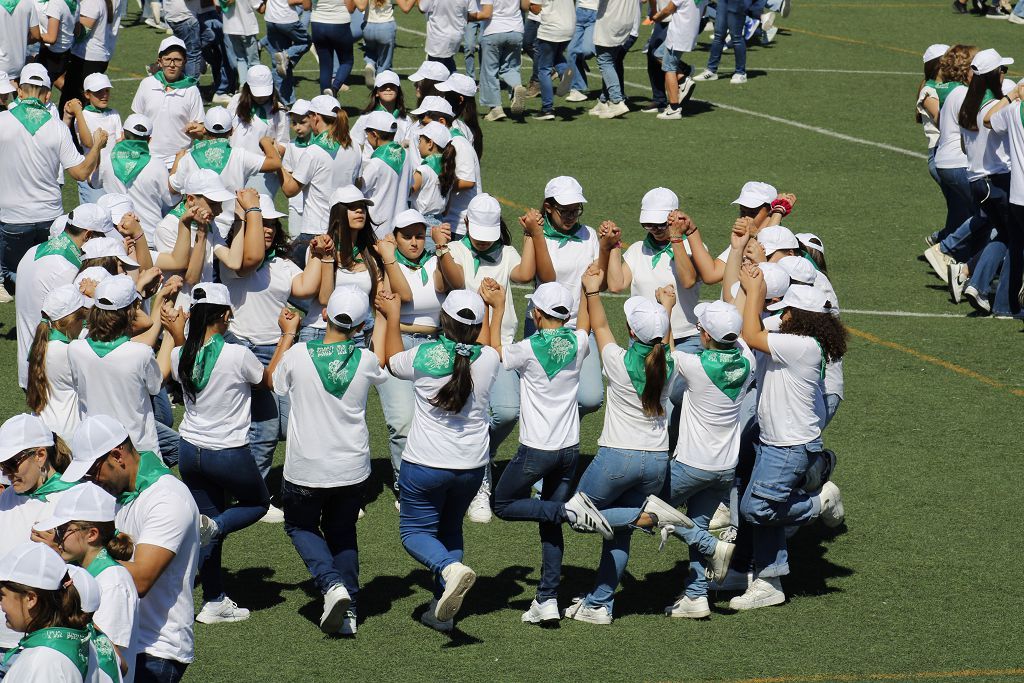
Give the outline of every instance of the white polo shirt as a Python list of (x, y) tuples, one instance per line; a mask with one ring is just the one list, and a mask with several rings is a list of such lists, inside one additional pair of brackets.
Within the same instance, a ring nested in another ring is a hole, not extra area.
[[(589, 226), (581, 225), (577, 233), (583, 241), (568, 241), (559, 247), (559, 241), (545, 237), (545, 242), (556, 273), (556, 281), (566, 287), (572, 295), (573, 299), (572, 315), (565, 325), (576, 328), (578, 307), (580, 303), (582, 275), (599, 256), (600, 246), (596, 231)], [(530, 304), (528, 311), (533, 310)]]
[[(77, 166), (85, 160), (75, 146), (69, 128), (60, 121), (50, 118), (32, 135), (10, 111), (0, 112), (0, 149), (4, 151), (5, 161), (0, 167), (0, 208), (0, 222), (19, 224), (53, 220), (63, 213), (61, 191), (58, 179), (63, 177), (62, 170)], [(31, 5), (30, 0), (21, 0), (20, 4)]]
[(451, 225), (453, 234), (464, 235), (466, 228), (463, 220), (471, 200), (478, 194), (483, 191), (480, 165), (480, 161), (472, 144), (466, 137), (453, 134), (449, 144), (453, 145), (456, 151), (456, 179), (474, 182), (474, 186), (466, 190), (458, 190), (453, 187), (449, 200), (447, 213), (443, 220)]
[(425, 50), (428, 57), (449, 58), (454, 56), (461, 46), (468, 13), (471, 7), (471, 0), (420, 0), (419, 7), (426, 16), (426, 27)]
[[(693, 310), (700, 300), (700, 290), (701, 286), (699, 280), (692, 288), (684, 288), (676, 277), (674, 262), (670, 254), (662, 254), (657, 265), (653, 265), (654, 253), (642, 240), (630, 245), (623, 255), (624, 262), (629, 266), (632, 276), (630, 296), (643, 296), (653, 300), (657, 289), (669, 285), (675, 286), (677, 301), (672, 310), (671, 319), (672, 335), (674, 339), (684, 338), (698, 334), (696, 326), (697, 318)], [(689, 243), (685, 240), (684, 247), (687, 254), (691, 254)]]
[(640, 11), (639, 3), (635, 0), (608, 0), (600, 4), (594, 30), (594, 46), (609, 47), (619, 47), (625, 43), (639, 17)]
[(702, 10), (694, 0), (669, 0), (678, 7), (671, 16), (666, 35), (665, 44), (666, 49), (679, 52), (689, 52), (695, 49), (699, 32)]
[(823, 358), (821, 348), (815, 339), (807, 336), (770, 332), (768, 339), (770, 354), (765, 354), (765, 372), (758, 403), (758, 419), (763, 443), (776, 446), (789, 446), (806, 444), (820, 437), (825, 417), (823, 394), (822, 369)]
[(71, 50), (71, 54), (87, 61), (109, 62), (111, 58), (111, 51), (108, 45), (108, 39), (112, 34), (109, 24), (105, 0), (82, 0), (80, 7), (80, 16), (86, 18), (93, 19), (95, 22), (92, 28), (87, 31), (87, 39), (73, 43)]
[(1009, 151), (1012, 167), (1010, 190), (1010, 203), (1017, 205), (1024, 205), (1024, 172), (1020, 172), (1024, 167), (1024, 122), (1022, 122), (1022, 103), (1018, 100), (1002, 109), (990, 118), (993, 133), (1006, 136), (1009, 141)]
[[(124, 194), (129, 197), (150, 245), (154, 245), (157, 227), (161, 221), (180, 201), (180, 196), (172, 193), (168, 186), (169, 176), (168, 169), (156, 155), (152, 155), (144, 169), (127, 185), (115, 175), (109, 154), (103, 154), (97, 171), (95, 184), (102, 188), (104, 192)], [(115, 143), (110, 142), (107, 149), (111, 149)]]
[(572, 0), (541, 0), (538, 4), (543, 5), (539, 16), (541, 24), (538, 29), (537, 38), (552, 43), (560, 43), (570, 41), (575, 30), (575, 9)]
[(235, 335), (256, 345), (276, 344), (282, 334), (277, 322), (281, 310), (286, 304), (291, 295), (292, 281), (304, 272), (288, 258), (275, 257), (273, 260), (249, 274), (241, 277), (227, 268), (220, 268), (221, 280), (228, 288), (234, 312), (229, 328)]
[(15, 79), (20, 75), (21, 70), (26, 62), (29, 31), (36, 22), (37, 14), (35, 4), (30, 0), (20, 0), (13, 11), (9, 13), (5, 10), (0, 13), (0, 70), (6, 71), (10, 78)]
[(426, 217), (433, 216), (441, 217), (444, 213), (446, 202), (440, 191), (439, 178), (434, 169), (425, 164), (421, 164), (414, 170), (420, 174), (420, 189), (411, 196), (413, 207)]
[(202, 122), (204, 115), (203, 105), (198, 86), (179, 89), (166, 89), (153, 75), (141, 80), (132, 103), (133, 112), (143, 114), (150, 118), (153, 125), (153, 133), (150, 144), (151, 153), (162, 161), (169, 169), (176, 154), (181, 150), (190, 147), (192, 140), (184, 132), (185, 126), (191, 122)]

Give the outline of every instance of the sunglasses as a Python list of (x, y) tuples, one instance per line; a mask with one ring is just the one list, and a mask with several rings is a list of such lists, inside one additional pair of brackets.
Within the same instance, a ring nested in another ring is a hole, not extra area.
[(577, 218), (583, 214), (584, 210), (583, 205), (567, 206), (555, 205), (554, 209), (564, 218), (567, 217), (575, 217)]
[(642, 226), (646, 231), (651, 232), (658, 232), (663, 230), (668, 227), (668, 223), (666, 221), (665, 223), (655, 224), (642, 224)]
[(83, 480), (94, 480), (98, 474), (103, 464), (109, 456), (109, 453), (96, 460), (89, 468), (83, 478)]
[(58, 546), (62, 546), (65, 540), (70, 534), (84, 530), (84, 528), (80, 526), (73, 526), (70, 522), (54, 529), (54, 541)]
[(25, 461), (34, 454), (35, 450), (31, 450), (25, 451), (11, 459), (0, 464), (0, 472), (9, 477), (13, 475), (17, 472), (21, 465)]

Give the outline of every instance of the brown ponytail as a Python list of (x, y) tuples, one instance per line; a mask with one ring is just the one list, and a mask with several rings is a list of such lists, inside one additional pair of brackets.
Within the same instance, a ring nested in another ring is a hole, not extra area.
[(49, 398), (49, 388), (46, 370), (46, 359), (50, 333), (52, 329), (49, 320), (45, 318), (36, 326), (36, 329), (30, 348), (28, 360), (28, 383), (26, 391), (27, 406), (33, 413), (40, 414), (46, 408)]
[[(461, 412), (473, 391), (473, 381), (471, 372), (472, 362), (470, 357), (456, 354), (451, 378), (430, 401), (431, 405), (449, 412), (456, 413)], [(441, 310), (440, 317), (441, 332), (444, 336), (458, 343), (474, 344), (479, 335), (482, 325), (467, 325), (456, 320)], [(468, 317), (472, 315), (472, 311), (458, 312)]]
[(659, 340), (645, 358), (645, 369), (646, 383), (643, 393), (640, 398), (644, 414), (649, 417), (663, 417), (665, 413), (661, 398), (667, 379), (667, 365), (665, 357), (663, 342)]
[(130, 561), (134, 553), (134, 543), (132, 538), (125, 533), (117, 532), (114, 521), (100, 522), (86, 522), (76, 521), (75, 523), (84, 528), (95, 528), (99, 535), (99, 544), (103, 546), (112, 558), (120, 562)]
[(336, 142), (346, 149), (350, 147), (352, 142), (351, 140), (348, 116), (344, 110), (339, 109), (335, 113), (334, 120), (328, 128), (328, 135)]
[(71, 463), (72, 457), (71, 447), (59, 436), (53, 432), (54, 444), (53, 448), (48, 450), (48, 454), (51, 464), (56, 471), (62, 474)]
[(455, 185), (456, 179), (456, 152), (454, 144), (447, 144), (441, 152), (441, 172), (438, 177), (439, 190), (446, 203)]

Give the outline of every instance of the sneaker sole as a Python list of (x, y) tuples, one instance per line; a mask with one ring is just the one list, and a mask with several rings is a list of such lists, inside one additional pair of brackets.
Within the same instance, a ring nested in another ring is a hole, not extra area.
[(204, 624), (229, 623), (233, 623), (248, 620), (252, 614), (241, 617), (224, 617), (218, 616), (214, 618), (204, 617), (201, 614), (196, 616), (196, 621)]
[(558, 623), (562, 617), (558, 616), (542, 617), (534, 619), (530, 617), (529, 612), (523, 614), (521, 619), (523, 623), (540, 624), (540, 625)]
[(680, 109), (690, 100), (694, 92), (696, 83), (692, 78), (685, 82), (689, 85), (685, 89), (680, 91)]
[(728, 576), (731, 560), (735, 551), (735, 545), (731, 543), (725, 547), (727, 548), (723, 562), (723, 567), (721, 573), (712, 571), (711, 580), (721, 583), (725, 581), (726, 577)]
[(571, 90), (572, 80), (574, 73), (572, 69), (567, 69), (562, 76), (555, 92), (556, 96), (564, 98)]
[(465, 595), (473, 586), (477, 577), (475, 571), (469, 569), (462, 575), (454, 586), (450, 584), (446, 587), (445, 592), (438, 601), (435, 610), (435, 618), (442, 623), (454, 618), (461, 608)]
[(729, 606), (729, 607), (740, 612), (763, 607), (776, 606), (785, 603), (786, 599), (785, 595), (773, 595), (771, 597), (760, 599), (749, 605), (741, 606), (735, 606), (731, 600)]
[(686, 618), (697, 619), (710, 617), (711, 613), (710, 609), (703, 610), (692, 612), (678, 612), (669, 608), (665, 610), (667, 616), (673, 618)]
[(954, 271), (955, 270), (953, 266), (949, 266), (947, 278), (948, 280), (948, 288), (952, 302), (958, 304), (962, 302), (963, 298), (963, 292), (966, 285), (966, 281), (960, 285), (958, 290), (958, 280)]
[(351, 601), (350, 598), (337, 601), (329, 613), (322, 618), (320, 628), (322, 632), (330, 634), (337, 633), (340, 629)]
[(948, 266), (936, 256), (936, 254), (934, 250), (930, 248), (923, 254), (926, 260), (934, 272), (939, 278), (948, 283)]
[(582, 492), (578, 492), (584, 503), (586, 511), (595, 521), (604, 520), (604, 525), (597, 529), (597, 533), (605, 540), (612, 540), (614, 537), (614, 531), (603, 515), (600, 510), (588, 495)]
[(990, 315), (991, 312), (990, 308), (986, 308), (981, 304), (979, 299), (972, 294), (965, 292), (964, 297), (972, 307), (976, 311), (984, 315)]
[(525, 87), (521, 86), (517, 86), (513, 89), (513, 93), (510, 106), (510, 110), (513, 115), (522, 115), (525, 109), (525, 101), (527, 98), (527, 92)]

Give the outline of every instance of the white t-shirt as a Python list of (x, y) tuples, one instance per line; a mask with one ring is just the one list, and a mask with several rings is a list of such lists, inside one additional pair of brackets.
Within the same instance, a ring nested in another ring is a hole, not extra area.
[[(340, 185), (354, 184), (358, 177), (361, 160), (360, 152), (355, 144), (347, 148), (338, 148), (334, 156), (318, 145), (309, 145), (297, 160), (292, 174), (295, 180), (302, 185), (303, 211), (303, 232), (312, 235), (326, 234), (328, 226), (330, 207), (330, 196), (334, 188)], [(351, 166), (350, 171), (356, 174), (342, 183), (336, 175), (336, 165), (340, 167)], [(353, 165), (345, 162), (349, 159), (353, 159)]]
[[(157, 225), (152, 245), (158, 253), (171, 254), (177, 241), (179, 218), (173, 214), (168, 214)], [(214, 257), (215, 252), (220, 253), (219, 250), (227, 248), (227, 244), (217, 229), (210, 229), (206, 234), (204, 260), (200, 281), (205, 282), (210, 282), (215, 280)], [(194, 246), (198, 227), (194, 227), (190, 230), (191, 242)], [(192, 285), (186, 284), (183, 290), (190, 293)], [(164, 271), (165, 278), (170, 273), (175, 271)], [(184, 271), (176, 271), (180, 274)]]
[(961, 133), (968, 158), (968, 179), (972, 181), (980, 179), (990, 175), (1010, 173), (1009, 141), (1004, 135), (992, 134), (991, 130), (984, 126), (984, 116), (995, 104), (994, 100), (979, 109), (977, 117), (978, 131), (973, 131), (962, 128)]
[(576, 330), (577, 352), (574, 361), (563, 368), (553, 377), (549, 379), (543, 367), (538, 360), (529, 339), (502, 346), (502, 362), (505, 369), (519, 372), (520, 378), (520, 443), (529, 447), (545, 450), (556, 450), (579, 444), (579, 421), (578, 394), (580, 369), (589, 352), (589, 334)]
[(702, 11), (694, 0), (670, 0), (676, 5), (677, 9), (671, 16), (666, 35), (665, 44), (666, 49), (679, 52), (689, 52), (695, 49), (700, 28), (700, 23)]
[(486, 36), (491, 35), (510, 32), (524, 33), (523, 15), (518, 0), (481, 0), (481, 6), (492, 5), (492, 17), (485, 22), (482, 35)]
[[(69, 169), (82, 163), (84, 159), (75, 146), (69, 128), (60, 121), (50, 118), (32, 135), (10, 111), (0, 112), (0, 147), (4, 152), (6, 162), (0, 165), (0, 187), (5, 188), (0, 194), (0, 222), (18, 224), (52, 220), (63, 214), (61, 190), (57, 177), (62, 177), (62, 169)], [(26, 5), (32, 5), (28, 0), (21, 0)]]
[(559, 43), (571, 41), (575, 28), (575, 9), (572, 0), (542, 0), (537, 4), (541, 4), (542, 8), (539, 16), (541, 24), (538, 29), (537, 38), (552, 43)]
[(413, 207), (426, 217), (433, 216), (439, 217), (443, 215), (447, 203), (440, 191), (439, 177), (434, 169), (425, 164), (421, 164), (415, 169), (420, 175), (420, 189), (411, 196)]
[(68, 344), (60, 341), (50, 341), (47, 345), (45, 365), (48, 384), (48, 402), (39, 416), (48, 428), (69, 443), (73, 433), (80, 420), (77, 392), (74, 385), (68, 358)]
[(607, 378), (606, 405), (603, 429), (598, 442), (599, 446), (630, 450), (667, 451), (669, 440), (668, 430), (669, 412), (668, 398), (671, 382), (666, 380), (661, 399), (665, 415), (649, 417), (644, 414), (640, 396), (636, 391), (624, 364), (626, 350), (614, 343), (606, 345), (601, 353), (603, 375)]
[[(161, 160), (154, 155), (129, 185), (125, 185), (114, 173), (109, 154), (102, 154), (97, 173), (97, 184), (107, 193), (125, 194), (131, 199), (135, 212), (146, 235), (148, 244), (153, 245), (158, 224), (181, 199), (178, 195), (172, 194), (168, 186), (168, 170)], [(107, 149), (112, 148), (114, 143), (110, 142)]]
[(80, 7), (80, 17), (96, 20), (93, 27), (87, 31), (88, 36), (87, 40), (74, 43), (71, 48), (71, 54), (87, 61), (109, 62), (111, 56), (111, 52), (107, 44), (107, 40), (111, 33), (108, 23), (106, 4), (103, 0), (82, 0)]
[(73, 283), (78, 271), (78, 267), (59, 254), (44, 255), (37, 259), (36, 254), (42, 244), (30, 248), (17, 266), (16, 275), (18, 286), (18, 295), (15, 299), (17, 343), (18, 381), (21, 388), (27, 388), (28, 376), (28, 356), (37, 326), (42, 317), (42, 307), (46, 297), (51, 291), (62, 285)]
[[(101, 157), (109, 157), (110, 152), (114, 145), (123, 135), (123, 129), (120, 114), (116, 109), (109, 108), (100, 112), (94, 112), (83, 109), (83, 115), (91, 133), (95, 133), (98, 129), (103, 129), (108, 135), (108, 143), (101, 152)], [(77, 117), (74, 122), (76, 134), (78, 130)], [(83, 153), (88, 154), (90, 148), (83, 147)]]
[[(302, 223), (304, 210), (303, 191), (292, 197), (287, 198), (289, 211), (288, 227), (289, 233), (292, 237), (298, 236), (302, 231), (303, 227)], [(282, 159), (282, 164), (287, 171), (292, 172), (297, 164), (298, 160), (305, 152), (305, 147), (296, 146), (294, 142), (290, 142), (286, 145), (286, 149)]]
[(268, 0), (266, 9), (265, 18), (266, 22), (280, 24), (291, 24), (299, 21), (299, 16), (294, 6), (289, 4), (286, 0)]
[(228, 268), (221, 268), (221, 279), (229, 291), (234, 312), (229, 329), (235, 335), (256, 345), (276, 344), (282, 334), (277, 322), (281, 310), (286, 304), (291, 295), (292, 281), (304, 272), (289, 259), (276, 257), (269, 263), (242, 278)]
[[(413, 270), (400, 264), (401, 270), (412, 292), (413, 302), (402, 302), (400, 322), (407, 325), (417, 325), (439, 327), (440, 309), (447, 295), (437, 292), (435, 285), (435, 274), (438, 268), (437, 256), (432, 256), (421, 269)], [(427, 271), (427, 282), (423, 282), (422, 271)]]
[(200, 0), (164, 0), (163, 5), (164, 15), (164, 19), (169, 22), (180, 22), (195, 19), (201, 10), (201, 5)]
[(473, 391), (460, 412), (452, 413), (433, 406), (429, 401), (451, 380), (451, 376), (434, 377), (415, 370), (413, 363), (420, 346), (395, 355), (390, 360), (391, 373), (399, 379), (412, 381), (415, 397), (415, 411), (405, 450), (402, 457), (403, 461), (440, 469), (465, 470), (483, 467), (489, 459), (489, 441), (488, 412), (490, 392), (499, 369), (500, 361), (498, 353), (487, 345), (471, 366)]
[(514, 247), (507, 245), (503, 247), (500, 260), (492, 264), (481, 258), (478, 271), (475, 267), (472, 251), (460, 241), (450, 242), (450, 256), (462, 269), (464, 277), (464, 288), (477, 291), (484, 278), (493, 278), (506, 289), (506, 301), (501, 329), (501, 344), (511, 344), (517, 331), (518, 321), (511, 286), (511, 273), (521, 262), (521, 257)]
[[(248, 123), (243, 122), (236, 114), (239, 97), (236, 93), (226, 107), (231, 114), (235, 115), (234, 126), (229, 140), (233, 149), (244, 149), (256, 154), (265, 155), (259, 143), (262, 137), (270, 137), (279, 144), (287, 146), (290, 144), (289, 129), (290, 131), (287, 109), (283, 107), (276, 112), (269, 114), (266, 120), (253, 115)], [(245, 0), (239, 0), (244, 4)]]
[(427, 55), (431, 57), (446, 58), (454, 56), (458, 52), (463, 40), (463, 35), (471, 5), (471, 0), (420, 0), (419, 7), (426, 16), (426, 27), (425, 50)]
[(813, 337), (778, 333), (770, 333), (767, 338), (771, 356), (766, 358), (766, 368), (758, 404), (758, 419), (763, 443), (776, 446), (802, 445), (819, 438), (825, 415), (822, 375), (822, 350)]
[(750, 372), (735, 399), (731, 399), (712, 382), (702, 364), (700, 355), (677, 351), (673, 353), (675, 369), (688, 383), (680, 408), (678, 440), (674, 457), (684, 464), (707, 471), (721, 471), (734, 468), (738, 461), (741, 431), (741, 407), (743, 399), (755, 376), (756, 362), (752, 352), (743, 342), (739, 342), (743, 357), (750, 363)]
[(130, 666), (134, 665), (134, 651), (130, 651), (130, 647), (136, 639), (138, 606), (139, 598), (134, 581), (130, 573), (121, 565), (107, 567), (95, 577), (101, 589), (101, 601), (99, 609), (92, 616), (96, 625), (121, 651)]
[(606, 0), (599, 5), (597, 18), (594, 28), (594, 46), (611, 47), (618, 47), (624, 44), (628, 38), (640, 14), (640, 7), (637, 0)]
[[(198, 448), (221, 449), (241, 447), (249, 442), (248, 433), (251, 420), (251, 395), (252, 385), (260, 383), (263, 377), (264, 367), (251, 350), (240, 344), (224, 343), (205, 389), (198, 392), (194, 402), (185, 396), (185, 410), (179, 429), (180, 436)], [(173, 378), (180, 382), (179, 366), (181, 351), (181, 347), (173, 349), (171, 365)]]
[[(226, 189), (233, 192), (243, 189), (251, 178), (260, 172), (265, 160), (264, 155), (251, 152), (245, 149), (231, 148), (227, 162), (219, 175)], [(186, 178), (200, 168), (190, 152), (186, 154), (179, 160), (176, 172), (169, 177), (170, 188), (180, 193)], [(229, 200), (222, 203), (222, 212), (214, 219), (222, 235), (228, 234), (235, 215), (234, 212), (235, 200)]]
[[(582, 287), (581, 280), (584, 273), (593, 262), (598, 259), (600, 246), (596, 231), (589, 226), (581, 225), (577, 232), (583, 241), (568, 241), (560, 247), (558, 241), (545, 237), (545, 242), (556, 273), (556, 281), (566, 287), (572, 295), (573, 299), (572, 315), (565, 325), (575, 328)], [(532, 311), (532, 302), (528, 309)]]
[(465, 137), (453, 135), (449, 144), (454, 145), (456, 152), (456, 165), (455, 174), (457, 180), (474, 181), (474, 186), (467, 190), (453, 190), (450, 195), (448, 209), (443, 221), (451, 224), (453, 233), (461, 235), (465, 233), (465, 225), (463, 220), (471, 200), (479, 193), (483, 191), (480, 164), (479, 159), (470, 141)]
[(129, 535), (137, 548), (141, 545), (154, 545), (173, 552), (175, 556), (139, 603), (137, 651), (162, 658), (191, 664), (194, 654), (193, 623), (194, 619), (193, 586), (198, 567), (199, 547), (199, 513), (191, 494), (185, 484), (170, 474), (159, 478), (130, 503), (118, 509), (115, 520), (118, 530)]
[(379, 6), (377, 0), (369, 0), (365, 15), (367, 23), (387, 23), (394, 20), (393, 4), (392, 0), (386, 0)]
[(386, 163), (380, 159), (371, 159), (363, 163), (361, 173), (361, 183), (365, 196), (374, 203), (368, 207), (372, 222), (376, 224), (374, 229), (378, 240), (392, 233), (394, 217), (408, 206), (409, 187), (407, 182), (402, 182), (409, 177), (403, 164), (403, 173), (397, 173)]
[[(672, 336), (676, 339), (688, 337), (698, 334), (696, 326), (697, 318), (693, 310), (699, 302), (701, 285), (699, 281), (692, 287), (684, 288), (676, 277), (673, 259), (668, 258), (667, 254), (662, 255), (657, 265), (653, 265), (653, 255), (649, 247), (641, 240), (630, 245), (623, 255), (623, 260), (629, 266), (632, 276), (630, 296), (643, 296), (653, 300), (657, 289), (669, 285), (674, 286), (677, 298), (676, 303), (672, 310), (671, 321)], [(692, 254), (687, 240), (682, 243), (687, 254)]]
[(64, 654), (54, 649), (42, 645), (24, 650), (12, 659), (11, 667), (3, 680), (8, 683), (81, 683), (84, 679), (74, 662)]
[(375, 354), (365, 349), (356, 349), (360, 356), (356, 373), (342, 397), (338, 398), (325, 389), (304, 342), (294, 346), (284, 355), (274, 373), (274, 391), (281, 396), (288, 396), (291, 404), (283, 479), (297, 485), (318, 488), (328, 488), (353, 485), (366, 480), (370, 474), (369, 434), (366, 423), (366, 401), (370, 386), (383, 384), (389, 378)]
[(56, 18), (59, 22), (59, 32), (56, 42), (48, 47), (48, 50), (54, 53), (63, 53), (68, 51), (74, 42), (74, 32), (80, 13), (78, 9), (73, 13), (66, 2), (50, 0), (46, 4), (46, 8), (40, 21), (40, 28), (45, 32), (48, 28), (48, 18)]
[(928, 149), (931, 150), (937, 144), (939, 137), (938, 121), (932, 118), (929, 112), (923, 105), (924, 101), (929, 97), (934, 98), (938, 101), (938, 95), (936, 89), (932, 86), (927, 84), (922, 86), (919, 92), (916, 108), (921, 117), (923, 130), (926, 137)]
[[(373, 151), (366, 140), (366, 115), (362, 114), (350, 128), (350, 137), (360, 149), (363, 161), (369, 160)], [(408, 116), (401, 116), (396, 118), (397, 128), (394, 140), (400, 144), (407, 140), (409, 130), (413, 123), (412, 119)], [(406, 150), (408, 163), (418, 144), (418, 138), (408, 145), (403, 144)]]
[(1021, 102), (1018, 101), (1004, 107), (990, 118), (993, 133), (1004, 135), (1009, 141), (1009, 150), (1012, 168), (1010, 190), (1010, 203), (1017, 205), (1024, 205), (1024, 172), (1021, 172), (1024, 167), (1024, 124), (1022, 120)]
[(253, 0), (236, 0), (223, 13), (223, 31), (225, 35), (254, 36), (258, 35), (259, 28), (255, 13), (255, 9), (263, 3)]
[(351, 23), (351, 16), (342, 0), (318, 0), (314, 6), (311, 15), (311, 21), (317, 23), (340, 24), (347, 24)]
[(967, 92), (967, 86), (958, 86), (949, 93), (941, 106), (939, 113), (939, 138), (936, 149), (935, 162), (937, 168), (965, 168), (968, 164), (968, 160), (961, 146), (961, 130), (958, 123), (959, 112)]
[(162, 376), (152, 348), (138, 342), (126, 341), (101, 359), (85, 340), (74, 340), (69, 344), (68, 357), (74, 383), (78, 393), (80, 414), (83, 418), (95, 415), (108, 415), (118, 420), (126, 429), (136, 449), (160, 453), (151, 396), (161, 392)]
[[(36, 22), (37, 10), (33, 2), (29, 0), (21, 0), (10, 13), (5, 10), (0, 13), (0, 69), (6, 72), (11, 79), (16, 79), (20, 74), (21, 70), (26, 62), (29, 30)], [(10, 187), (8, 184), (2, 187)]]
[(153, 132), (150, 142), (151, 153), (159, 158), (169, 169), (177, 152), (190, 146), (192, 141), (184, 132), (186, 125), (191, 122), (202, 121), (204, 116), (203, 104), (198, 87), (165, 90), (164, 86), (152, 75), (141, 81), (132, 103), (133, 112), (143, 114), (150, 118), (153, 125)]

